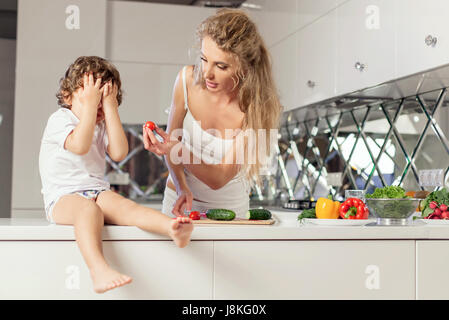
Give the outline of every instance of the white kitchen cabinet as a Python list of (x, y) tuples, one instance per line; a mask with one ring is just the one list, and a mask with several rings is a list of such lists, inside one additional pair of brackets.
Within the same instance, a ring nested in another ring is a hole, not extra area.
[(249, 13), (256, 23), (267, 45), (270, 47), (274, 45), (308, 25), (314, 23), (314, 21), (334, 10), (337, 6), (347, 0), (284, 0), (280, 1), (264, 0), (252, 0), (251, 4), (260, 6), (261, 10), (248, 10)]
[[(89, 273), (75, 241), (0, 241), (0, 254), (1, 258), (0, 269), (0, 299), (184, 299), (212, 299), (213, 246), (211, 241), (192, 241), (187, 248), (179, 248), (171, 241), (103, 241), (103, 247), (105, 256), (110, 265), (119, 271), (132, 277), (134, 281), (127, 285), (107, 292), (103, 294), (96, 294), (93, 290)], [(190, 276), (195, 273), (195, 277)]]
[(449, 299), (449, 293), (447, 289), (449, 286), (449, 277), (446, 272), (449, 268), (449, 240), (423, 240), (421, 241), (416, 241), (416, 249), (417, 261), (416, 266), (417, 270), (417, 299), (432, 299), (442, 299), (446, 300)]
[[(415, 0), (396, 0), (396, 8), (398, 18), (396, 22), (397, 34), (397, 76), (400, 77), (412, 74), (443, 65), (449, 64), (449, 21), (446, 14), (449, 10), (449, 1), (445, 0), (433, 0), (429, 1)], [(425, 39), (430, 35), (427, 45)], [(436, 39), (436, 43), (432, 44), (432, 39)]]
[(297, 63), (298, 91), (298, 105), (306, 105), (335, 96), (336, 92), (336, 62), (337, 47), (336, 30), (337, 18), (336, 11), (334, 10), (313, 23), (302, 29), (298, 33), (297, 41), (298, 45)]
[(293, 34), (279, 43), (275, 46), (269, 49), (272, 59), (273, 76), (278, 90), (280, 101), (285, 110), (293, 109), (299, 106), (297, 97), (298, 93), (297, 79), (297, 75), (294, 71), (296, 70), (298, 62), (295, 55), (297, 47), (297, 35)]
[[(108, 1), (108, 26), (107, 30), (108, 38), (107, 47), (108, 58), (115, 61), (125, 61), (170, 64), (185, 64), (194, 62), (195, 32), (198, 25), (210, 15), (214, 14), (216, 10), (208, 8), (148, 3), (124, 1)], [(188, 55), (191, 50), (192, 55)]]
[(377, 240), (337, 241), (222, 241), (214, 243), (214, 299), (415, 299), (415, 246), (413, 240)]
[(251, 1), (252, 4), (260, 6), (260, 10), (247, 10), (248, 13), (257, 26), (260, 33), (264, 40), (265, 44), (269, 47), (271, 47), (297, 31), (298, 27), (297, 23), (298, 21), (296, 13), (297, 4), (297, 0), (284, 0), (280, 1), (264, 0)]
[(395, 74), (395, 1), (387, 0), (353, 0), (345, 3), (337, 8), (337, 39), (338, 45), (337, 52), (337, 95), (344, 94), (383, 83), (394, 78)]
[(167, 124), (168, 116), (167, 112), (171, 105), (172, 95), (174, 84), (178, 73), (184, 65), (169, 65), (126, 62), (113, 62), (121, 74), (122, 88), (124, 92), (122, 104), (119, 109), (120, 117), (122, 122), (128, 124), (143, 124), (147, 121), (151, 120), (159, 125)]
[(297, 0), (297, 18), (298, 20), (297, 25), (298, 29), (300, 29), (307, 25), (315, 22), (319, 18), (329, 13), (337, 7), (341, 3), (345, 0)]

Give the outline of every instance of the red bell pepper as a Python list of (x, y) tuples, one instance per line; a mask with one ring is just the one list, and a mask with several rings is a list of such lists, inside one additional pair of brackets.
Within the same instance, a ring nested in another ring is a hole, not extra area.
[(343, 202), (339, 210), (340, 216), (343, 219), (367, 219), (369, 214), (369, 210), (368, 209), (365, 205), (363, 201), (357, 198), (348, 198), (347, 200)]

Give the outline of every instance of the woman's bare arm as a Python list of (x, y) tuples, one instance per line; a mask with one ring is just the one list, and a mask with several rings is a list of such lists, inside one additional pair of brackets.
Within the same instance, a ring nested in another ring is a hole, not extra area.
[[(178, 74), (174, 85), (172, 102), (171, 106), (167, 125), (167, 129), (168, 135), (172, 134), (174, 130), (183, 128), (183, 120), (185, 116), (186, 111), (184, 107), (184, 101), (182, 81), (182, 69)], [(177, 191), (181, 190), (188, 189), (188, 188), (184, 171), (184, 167), (182, 163), (176, 164), (171, 160), (170, 154), (165, 156), (166, 164), (170, 173), (170, 175), (177, 190)]]

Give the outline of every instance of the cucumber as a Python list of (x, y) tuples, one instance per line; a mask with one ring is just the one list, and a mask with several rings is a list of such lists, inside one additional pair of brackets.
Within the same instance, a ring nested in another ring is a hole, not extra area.
[(208, 209), (206, 213), (206, 217), (213, 220), (232, 220), (234, 219), (236, 215), (234, 211), (226, 209)]
[(247, 211), (247, 218), (251, 220), (267, 220), (271, 219), (272, 216), (270, 211), (266, 209), (251, 209)]

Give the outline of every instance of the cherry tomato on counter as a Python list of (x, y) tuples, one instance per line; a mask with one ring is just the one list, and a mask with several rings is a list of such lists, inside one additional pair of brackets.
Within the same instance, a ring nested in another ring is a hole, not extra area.
[(200, 220), (200, 218), (201, 216), (199, 211), (194, 211), (190, 212), (189, 218), (193, 220)]

